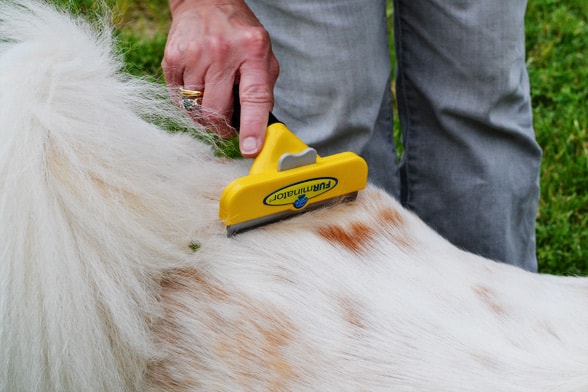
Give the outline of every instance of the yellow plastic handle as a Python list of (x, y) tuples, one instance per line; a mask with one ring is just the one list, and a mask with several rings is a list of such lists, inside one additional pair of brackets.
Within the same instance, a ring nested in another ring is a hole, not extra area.
[(281, 157), (285, 154), (297, 154), (305, 150), (309, 147), (296, 136), (282, 123), (277, 122), (268, 126), (265, 141), (260, 153), (255, 159), (250, 169), (250, 174), (255, 174), (267, 172), (278, 171), (278, 163)]

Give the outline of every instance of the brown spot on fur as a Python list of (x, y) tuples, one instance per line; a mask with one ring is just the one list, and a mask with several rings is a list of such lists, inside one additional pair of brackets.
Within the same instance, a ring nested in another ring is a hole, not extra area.
[(218, 341), (215, 351), (235, 376), (237, 383), (249, 390), (257, 390), (261, 385), (263, 390), (274, 391), (285, 391), (296, 377), (296, 373), (285, 354), (285, 350), (293, 343), (296, 329), (285, 314), (264, 312), (259, 314), (259, 308), (250, 309), (244, 304), (244, 311), (241, 318), (233, 320), (226, 324), (228, 334)]
[(353, 299), (348, 297), (344, 297), (339, 299), (339, 305), (343, 312), (343, 318), (352, 328), (357, 329), (365, 329), (366, 327), (365, 318), (362, 311), (359, 303)]
[(291, 323), (289, 323), (287, 318), (281, 319), (272, 319), (273, 315), (265, 319), (271, 322), (265, 326), (257, 326), (264, 339), (264, 344), (262, 344), (262, 348), (267, 360), (267, 368), (272, 369), (275, 375), (270, 384), (268, 390), (281, 390), (294, 375), (294, 371), (288, 361), (284, 358), (283, 351), (293, 340), (293, 335), (292, 331), (295, 329)]
[(400, 226), (404, 224), (404, 220), (402, 216), (398, 210), (391, 208), (386, 208), (381, 211), (378, 215), (378, 219), (381, 223), (385, 225)]
[(378, 224), (388, 228), (388, 232), (391, 232), (392, 241), (400, 248), (409, 250), (413, 248), (412, 243), (408, 236), (408, 230), (404, 227), (405, 223), (404, 217), (402, 216), (401, 212), (393, 208), (386, 208), (381, 210), (377, 217)]
[(474, 287), (473, 290), (480, 300), (484, 303), (490, 308), (492, 312), (499, 316), (505, 316), (506, 312), (503, 306), (498, 302), (496, 298), (496, 294), (488, 288), (484, 286), (479, 285)]
[(199, 271), (191, 269), (178, 269), (169, 272), (162, 281), (160, 299), (165, 311), (164, 316), (155, 324), (153, 329), (157, 337), (161, 357), (148, 366), (148, 376), (155, 389), (162, 391), (185, 391), (206, 389), (201, 379), (226, 379), (227, 385), (235, 385), (240, 390), (292, 391), (292, 385), (299, 376), (296, 366), (288, 355), (289, 347), (300, 344), (296, 336), (299, 331), (288, 316), (270, 304), (249, 297), (240, 292), (234, 292), (222, 286), (221, 282)]
[(205, 275), (194, 269), (178, 269), (169, 272), (162, 280), (161, 284), (162, 290), (177, 291), (185, 290), (189, 286), (198, 285), (199, 291), (203, 292), (212, 299), (217, 300), (226, 300), (228, 297), (228, 293), (219, 286), (215, 284), (205, 276)]
[(355, 253), (360, 254), (362, 250), (367, 248), (368, 244), (372, 240), (375, 233), (373, 229), (364, 223), (358, 222), (352, 222), (348, 229), (338, 225), (329, 225), (318, 229), (318, 234), (326, 240), (332, 243), (338, 244)]
[(407, 250), (413, 249), (412, 243), (411, 242), (405, 234), (400, 232), (401, 233), (394, 233), (392, 237), (392, 240), (399, 248)]

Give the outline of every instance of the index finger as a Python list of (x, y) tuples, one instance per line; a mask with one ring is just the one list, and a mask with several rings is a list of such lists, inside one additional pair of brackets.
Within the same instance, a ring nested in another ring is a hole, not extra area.
[(241, 153), (244, 157), (253, 157), (257, 155), (263, 145), (269, 114), (273, 107), (273, 83), (251, 83), (245, 75), (241, 75), (239, 91), (241, 111), (240, 122), (240, 132), (239, 141)]

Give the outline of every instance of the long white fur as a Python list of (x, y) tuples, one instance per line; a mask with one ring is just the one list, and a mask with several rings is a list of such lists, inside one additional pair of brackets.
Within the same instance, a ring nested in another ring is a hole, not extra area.
[(0, 1), (0, 391), (235, 391), (261, 390), (284, 391), (588, 391), (588, 280), (533, 274), (469, 254), (453, 247), (381, 191), (369, 186), (355, 202), (313, 212), (228, 239), (216, 215), (220, 193), (228, 182), (246, 171), (247, 162), (215, 159), (210, 147), (185, 134), (167, 134), (151, 122), (163, 118), (186, 125), (183, 115), (167, 101), (165, 88), (123, 75), (108, 28), (93, 29), (89, 24), (36, 1)]

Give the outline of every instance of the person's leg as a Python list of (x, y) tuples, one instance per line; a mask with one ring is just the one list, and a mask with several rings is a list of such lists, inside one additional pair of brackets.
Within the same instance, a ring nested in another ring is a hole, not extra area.
[(322, 156), (349, 150), (361, 154), (368, 162), (370, 180), (399, 198), (399, 182), (397, 170), (397, 158), (393, 142), (391, 93), (390, 88), (390, 63), (386, 29), (385, 0), (325, 0), (321, 1), (303, 0), (247, 0), (248, 4), (270, 33), (274, 52), (280, 63), (280, 73), (275, 89), (275, 114), (306, 143), (314, 147)]
[(534, 138), (528, 78), (525, 66), (524, 23), (526, 0), (395, 0), (395, 42), (398, 63), (397, 92), (405, 152), (401, 166), (402, 202), (451, 242), (472, 252), (533, 271), (537, 268), (535, 252), (535, 223), (539, 194), (539, 175), (541, 151)]

